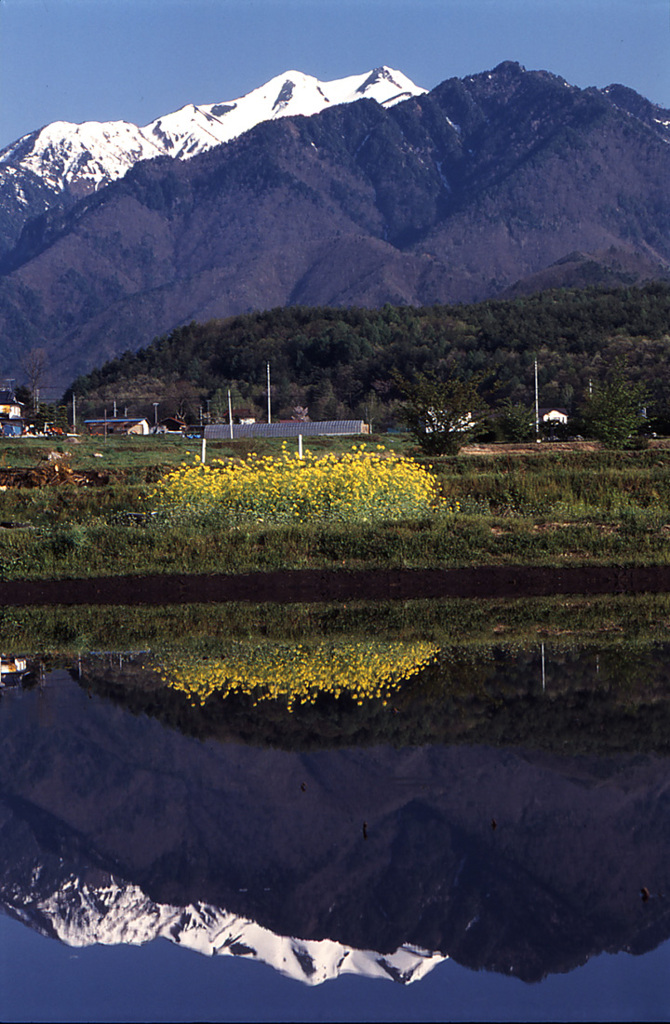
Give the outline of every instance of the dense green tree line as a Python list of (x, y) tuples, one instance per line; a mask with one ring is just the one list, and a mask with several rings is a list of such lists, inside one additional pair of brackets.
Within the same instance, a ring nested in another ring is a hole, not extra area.
[(625, 364), (631, 382), (644, 386), (651, 414), (666, 417), (670, 408), (670, 284), (654, 283), (645, 286), (613, 289), (552, 290), (525, 297), (466, 305), (365, 309), (287, 307), (179, 327), (139, 351), (127, 354), (74, 381), (64, 398), (74, 393), (86, 402), (81, 411), (92, 413), (115, 400), (135, 414), (150, 412), (152, 402), (161, 401), (161, 415), (180, 411), (193, 421), (202, 413), (212, 419), (224, 419), (229, 388), (236, 408), (246, 407), (261, 416), (265, 407), (266, 362), (271, 364), (274, 412), (278, 416), (290, 416), (296, 407), (307, 407), (313, 419), (355, 415), (371, 420), (375, 429), (384, 427), (396, 417), (399, 395), (393, 380), (428, 374), (444, 379), (483, 375), (495, 385), (495, 404), (531, 404), (534, 393), (534, 359), (538, 359), (541, 406), (559, 404), (575, 415), (590, 387), (605, 383), (614, 363)]

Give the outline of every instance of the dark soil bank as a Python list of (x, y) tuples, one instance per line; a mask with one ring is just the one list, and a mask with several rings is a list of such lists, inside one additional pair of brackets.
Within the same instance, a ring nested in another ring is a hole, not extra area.
[(299, 570), (239, 575), (160, 575), (140, 577), (126, 576), (70, 580), (16, 581), (5, 585), (0, 592), (0, 606), (73, 604), (90, 605), (154, 605), (240, 601), (258, 602), (301, 603), (365, 600), (377, 601), (456, 597), (465, 598), (512, 598), (583, 594), (587, 595), (656, 592), (670, 592), (670, 566), (637, 568), (598, 567), (554, 569), (538, 567), (495, 567), (446, 570), (338, 571)]

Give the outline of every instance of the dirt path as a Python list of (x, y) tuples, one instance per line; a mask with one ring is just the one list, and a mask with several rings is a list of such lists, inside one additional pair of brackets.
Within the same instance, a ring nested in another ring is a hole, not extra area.
[(456, 597), (467, 598), (514, 598), (577, 594), (587, 595), (656, 592), (670, 592), (670, 566), (639, 568), (600, 567), (551, 569), (536, 567), (499, 567), (446, 570), (340, 571), (299, 570), (241, 575), (115, 577), (78, 580), (18, 581), (4, 584), (0, 593), (0, 606), (53, 605), (157, 605), (188, 603), (222, 603), (234, 601), (292, 603), (307, 603), (364, 600), (377, 601)]
[[(584, 441), (576, 441), (511, 443), (474, 443), (466, 445), (460, 450), (459, 455), (487, 456), (532, 455), (552, 455), (574, 452), (590, 453), (604, 450), (603, 446), (597, 441)], [(670, 449), (670, 438), (651, 438), (648, 443), (649, 449), (664, 450)]]

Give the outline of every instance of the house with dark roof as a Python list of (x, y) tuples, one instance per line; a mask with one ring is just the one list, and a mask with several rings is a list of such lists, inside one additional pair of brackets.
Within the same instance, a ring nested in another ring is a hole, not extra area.
[(23, 432), (25, 424), (24, 419), (24, 406), (16, 400), (13, 389), (9, 388), (0, 389), (0, 431), (5, 437), (20, 436)]
[(142, 418), (108, 418), (106, 419), (95, 419), (85, 420), (84, 423), (90, 434), (98, 436), (107, 436), (112, 434), (129, 435), (135, 434), (142, 435), (148, 435), (151, 431), (147, 420)]
[(158, 429), (158, 433), (178, 433), (182, 434), (186, 432), (187, 426), (186, 421), (180, 417), (175, 415), (176, 416), (169, 416), (161, 420)]

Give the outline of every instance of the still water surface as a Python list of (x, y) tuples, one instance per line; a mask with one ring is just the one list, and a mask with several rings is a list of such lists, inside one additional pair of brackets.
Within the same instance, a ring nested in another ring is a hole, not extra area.
[[(668, 1019), (670, 997), (670, 760), (652, 743), (624, 740), (644, 716), (627, 689), (615, 699), (621, 721), (634, 723), (611, 750), (612, 689), (607, 682), (608, 704), (598, 690), (610, 652), (541, 657), (539, 648), (487, 655), (486, 666), (449, 664), (450, 686), (459, 673), (480, 695), (459, 704), (462, 725), (483, 717), (487, 743), (402, 743), (404, 714), (409, 737), (432, 705), (405, 706), (388, 661), (394, 657), (414, 687), (422, 674), (434, 695), (438, 658), (415, 645), (403, 651), (371, 647), (385, 682), (374, 690), (357, 652), (350, 671), (359, 683), (349, 714), (326, 714), (333, 733), (325, 740), (317, 703), (305, 702), (289, 731), (285, 712), (266, 700), (254, 705), (239, 683), (243, 665), (256, 686), (274, 656), (238, 649), (225, 651), (227, 672), (172, 657), (158, 667), (145, 656), (89, 655), (5, 690), (0, 695), (0, 900), (0, 1015), (16, 1020), (210, 1020)], [(524, 745), (495, 744), (493, 736), (505, 712), (503, 696), (492, 697), (491, 679), (528, 696)], [(580, 735), (597, 738), (568, 751), (546, 739), (547, 716), (565, 716), (565, 678), (579, 680), (568, 707)], [(666, 677), (667, 648), (659, 645), (642, 675), (651, 694)], [(264, 715), (262, 727), (242, 742), (251, 712)], [(342, 643), (333, 654), (334, 672), (346, 676)], [(543, 742), (529, 743), (529, 723), (536, 722)], [(379, 708), (365, 706), (362, 679)], [(290, 670), (297, 680), (305, 661), (294, 658)], [(322, 654), (309, 652), (312, 677)], [(202, 727), (209, 707), (217, 728)], [(205, 679), (207, 694), (202, 705), (196, 689)], [(608, 742), (599, 737), (607, 717)]]

